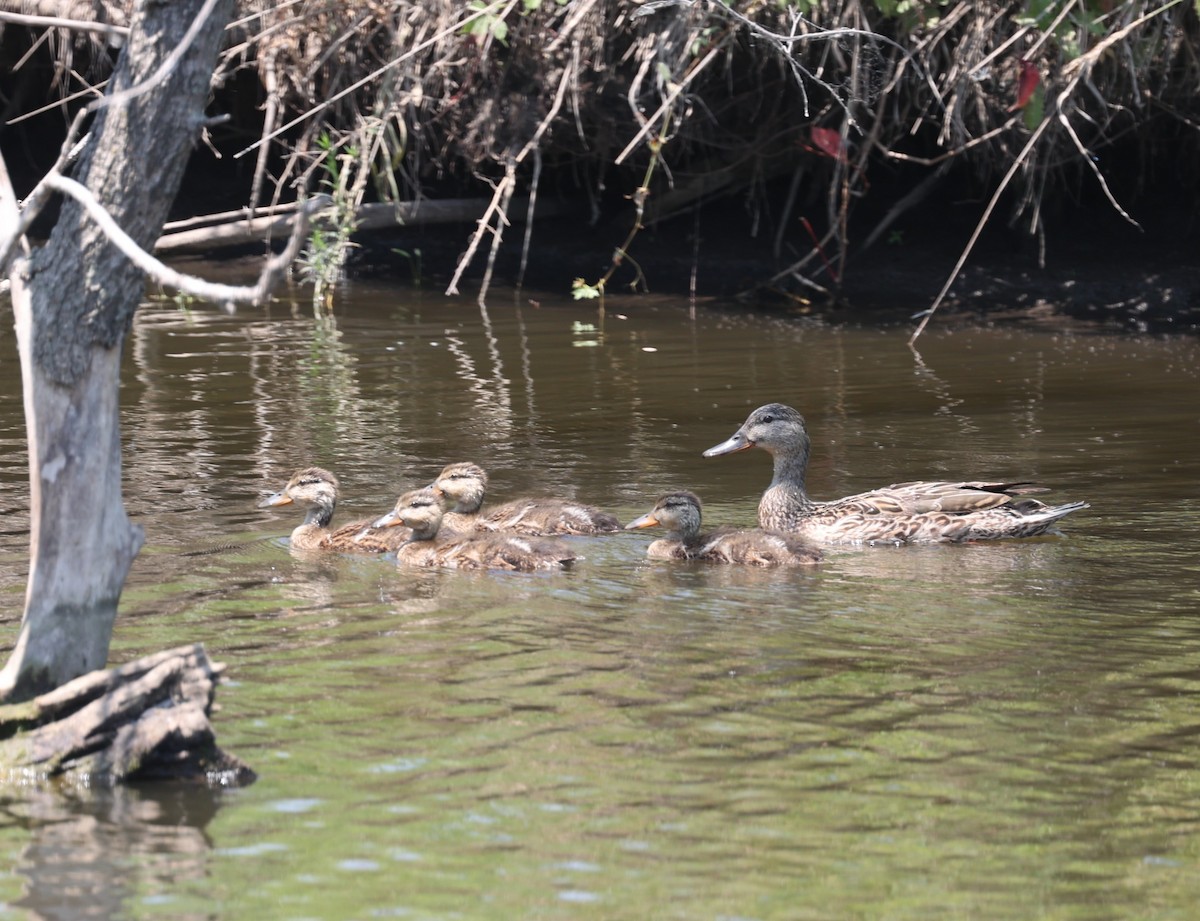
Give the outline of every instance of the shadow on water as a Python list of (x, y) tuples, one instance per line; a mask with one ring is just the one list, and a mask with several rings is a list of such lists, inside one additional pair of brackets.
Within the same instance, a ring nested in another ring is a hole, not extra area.
[[(554, 302), (475, 305), (363, 286), (324, 320), (278, 307), (241, 317), (148, 304), (135, 318), (123, 397), (127, 506), (148, 535), (123, 599), (114, 659), (198, 640), (230, 668), (216, 722), (223, 744), (256, 767), (259, 783), (204, 805), (145, 789), (73, 799), (11, 790), (0, 836), (14, 870), (0, 878), (0, 900), (12, 916), (231, 917), (1102, 918), (1187, 916), (1200, 893), (1195, 714), (1200, 684), (1200, 581), (1194, 489), (1200, 467), (1196, 342), (992, 328), (931, 332), (914, 357), (903, 329), (819, 325), (641, 300), (612, 304), (602, 327), (590, 307)], [(788, 401), (806, 414), (815, 445), (809, 487), (821, 499), (914, 478), (1032, 478), (1093, 507), (1063, 521), (1064, 536), (1017, 542), (832, 551), (820, 567), (781, 571), (647, 562), (644, 532), (574, 540), (584, 559), (566, 574), (408, 572), (387, 558), (292, 553), (285, 540), (298, 515), (254, 506), (299, 467), (317, 463), (337, 472), (345, 492), (335, 522), (379, 514), (450, 461), (472, 459), (489, 469), (496, 502), (522, 494), (572, 495), (632, 520), (669, 488), (699, 491), (708, 523), (750, 524), (771, 467), (762, 451), (703, 460), (757, 404)], [(0, 537), (7, 647), (16, 635), (29, 518), (16, 362), (0, 363), (0, 496), (8, 513)]]

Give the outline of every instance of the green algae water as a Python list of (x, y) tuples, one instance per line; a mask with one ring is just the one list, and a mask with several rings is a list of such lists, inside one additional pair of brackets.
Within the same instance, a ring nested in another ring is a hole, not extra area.
[[(356, 286), (328, 319), (278, 306), (235, 316), (152, 303), (139, 311), (129, 345), (122, 392), (126, 504), (148, 538), (125, 592), (112, 649), (113, 662), (197, 640), (229, 668), (214, 720), (220, 741), (260, 773), (249, 789), (211, 792), (166, 784), (108, 791), (2, 790), (0, 918), (1125, 919), (1190, 917), (1200, 896), (1200, 501), (1200, 345), (1194, 340), (1007, 328), (931, 330), (911, 353), (905, 327), (835, 326), (646, 300), (611, 304), (603, 319), (586, 303), (494, 299), (489, 308), (401, 290)], [(832, 551), (820, 567), (778, 572), (645, 561), (651, 531), (575, 540), (584, 560), (564, 574), (401, 572), (385, 557), (292, 555), (285, 539), (298, 516), (254, 506), (299, 467), (318, 463), (337, 472), (345, 494), (334, 522), (380, 513), (451, 460), (473, 460), (490, 470), (494, 501), (534, 493), (572, 496), (632, 520), (669, 489), (692, 488), (704, 498), (706, 523), (751, 524), (771, 467), (762, 451), (703, 460), (758, 404), (779, 400), (805, 413), (815, 446), (808, 487), (820, 499), (914, 478), (1032, 479), (1052, 487), (1048, 501), (1089, 500), (1054, 536), (1029, 541)], [(0, 585), (5, 653), (17, 635), (28, 551), (28, 487), (15, 342), (3, 331), (0, 400)]]

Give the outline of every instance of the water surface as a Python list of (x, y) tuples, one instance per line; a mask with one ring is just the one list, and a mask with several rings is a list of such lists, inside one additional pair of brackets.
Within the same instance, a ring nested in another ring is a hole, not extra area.
[[(68, 793), (8, 790), (3, 803), (0, 917), (259, 918), (1187, 918), (1200, 896), (1200, 777), (1196, 770), (1200, 677), (1199, 347), (1195, 341), (1011, 328), (930, 330), (916, 355), (904, 347), (908, 329), (831, 325), (645, 300), (612, 304), (602, 322), (591, 304), (495, 298), (489, 309), (410, 291), (356, 286), (326, 321), (286, 304), (237, 316), (152, 303), (138, 313), (123, 381), (126, 505), (148, 535), (121, 604), (113, 661), (196, 640), (230, 667), (215, 720), (221, 742), (260, 772), (255, 786), (216, 794), (166, 787)], [(1064, 536), (1020, 542), (835, 551), (820, 568), (769, 572), (645, 562), (649, 531), (576, 541), (586, 560), (563, 575), (400, 572), (385, 558), (291, 554), (285, 540), (297, 516), (254, 506), (299, 467), (317, 463), (337, 471), (345, 492), (337, 520), (377, 514), (451, 460), (473, 459), (490, 470), (496, 500), (531, 493), (572, 495), (632, 520), (670, 488), (696, 489), (711, 523), (751, 524), (770, 466), (762, 451), (703, 460), (757, 405), (779, 399), (804, 411), (815, 443), (809, 489), (823, 499), (914, 477), (1034, 479), (1093, 506), (1064, 520)], [(28, 549), (28, 488), (15, 347), (6, 323), (0, 372), (0, 585), (6, 653), (18, 628)]]

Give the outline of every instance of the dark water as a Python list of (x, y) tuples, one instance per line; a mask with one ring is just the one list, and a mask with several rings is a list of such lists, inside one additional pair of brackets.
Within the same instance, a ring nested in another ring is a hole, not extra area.
[[(329, 323), (285, 306), (234, 317), (157, 303), (139, 312), (124, 383), (127, 507), (148, 533), (117, 621), (114, 662), (197, 639), (230, 668), (215, 721), (222, 744), (252, 763), (262, 778), (249, 789), (214, 794), (158, 787), (59, 794), (11, 789), (2, 795), (0, 917), (97, 918), (1109, 919), (1193, 917), (1200, 894), (1200, 499), (1200, 348), (1196, 341), (1005, 329), (930, 331), (917, 357), (905, 347), (906, 329), (841, 328), (644, 301), (615, 306), (600, 327), (592, 305), (494, 301), (488, 312), (431, 295), (357, 287)], [(384, 558), (291, 556), (284, 540), (297, 517), (254, 505), (299, 466), (322, 463), (340, 474), (345, 495), (338, 519), (379, 513), (450, 460), (473, 459), (491, 470), (495, 499), (533, 492), (573, 495), (632, 519), (670, 487), (698, 490), (710, 522), (750, 523), (770, 466), (761, 451), (705, 460), (699, 453), (730, 435), (752, 407), (777, 399), (806, 413), (816, 446), (809, 487), (825, 498), (914, 477), (1032, 478), (1055, 486), (1052, 500), (1088, 499), (1093, 507), (1065, 520), (1065, 536), (1034, 541), (836, 552), (816, 571), (760, 572), (645, 562), (648, 531), (577, 541), (587, 560), (563, 575), (400, 573)], [(14, 642), (24, 588), (29, 498), (15, 346), (7, 320), (0, 335), (0, 583), (5, 651)]]

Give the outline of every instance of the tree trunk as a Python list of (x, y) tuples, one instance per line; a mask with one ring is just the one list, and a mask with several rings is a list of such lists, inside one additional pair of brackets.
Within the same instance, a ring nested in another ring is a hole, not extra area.
[[(13, 269), (13, 299), (22, 368), (31, 477), (31, 567), (20, 634), (14, 652), (0, 675), (0, 700), (27, 700), (105, 664), (117, 605), (126, 576), (142, 542), (141, 529), (129, 523), (122, 503), (118, 400), (121, 349), (144, 289), (144, 276), (105, 237), (77, 203), (65, 200), (49, 242)], [(98, 112), (75, 173), (138, 244), (149, 250), (159, 234), (201, 126), (218, 48), (234, 0), (222, 0), (168, 77), (148, 92)], [(202, 0), (138, 0), (130, 35), (109, 86), (112, 94), (149, 79), (181, 41), (202, 6)]]

